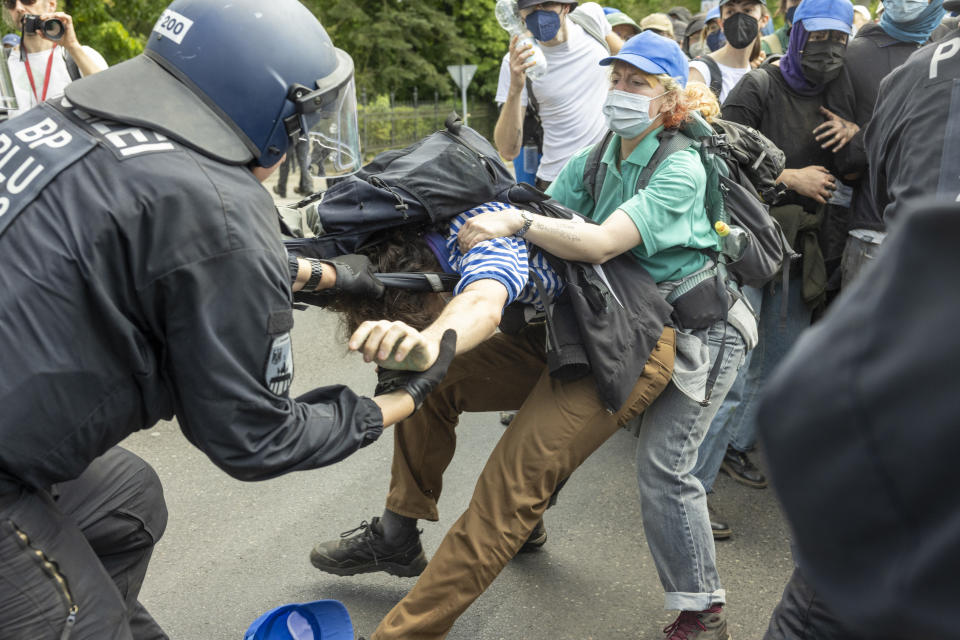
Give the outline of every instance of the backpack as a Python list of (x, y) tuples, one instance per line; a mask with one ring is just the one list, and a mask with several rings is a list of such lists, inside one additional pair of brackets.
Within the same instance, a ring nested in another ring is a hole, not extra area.
[(709, 87), (719, 102), (722, 89), (722, 73), (717, 62), (713, 58), (708, 55), (702, 55), (693, 60), (702, 62), (707, 66), (710, 72), (710, 80)]
[(517, 186), (513, 175), (503, 164), (493, 146), (476, 131), (462, 124), (455, 112), (447, 118), (444, 128), (403, 149), (387, 151), (378, 155), (354, 175), (339, 179), (322, 194), (305, 199), (293, 206), (299, 209), (322, 197), (322, 201), (315, 207), (316, 221), (312, 226), (316, 237), (286, 239), (285, 244), (292, 254), (328, 258), (357, 252), (380, 242), (386, 230), (405, 225), (416, 225), (428, 229), (484, 202), (509, 200), (508, 192)]
[[(732, 231), (720, 241), (721, 248), (717, 257), (723, 261), (726, 271), (738, 284), (761, 287), (775, 277), (795, 255), (778, 224), (769, 214), (769, 207), (783, 190), (774, 182), (784, 168), (784, 154), (771, 142), (754, 129), (729, 121), (719, 121), (712, 127), (697, 113), (680, 129), (664, 129), (659, 135), (660, 145), (637, 179), (636, 191), (645, 188), (665, 158), (690, 146), (697, 150), (706, 170), (707, 180), (705, 206), (708, 217), (715, 230), (720, 222)], [(613, 134), (609, 131), (603, 140), (588, 153), (582, 183), (595, 202), (606, 168), (601, 160)], [(752, 181), (761, 185), (760, 190)]]
[[(532, 82), (528, 76), (525, 81), (527, 97), (527, 106), (524, 116), (522, 135), (524, 145), (530, 144), (536, 144), (538, 152), (542, 154), (543, 134), (542, 122), (539, 115), (539, 105), (533, 90)], [(596, 27), (597, 26), (586, 14), (578, 13), (574, 10), (568, 14), (568, 18), (583, 29), (586, 33), (601, 44), (610, 54), (610, 48), (603, 35)]]

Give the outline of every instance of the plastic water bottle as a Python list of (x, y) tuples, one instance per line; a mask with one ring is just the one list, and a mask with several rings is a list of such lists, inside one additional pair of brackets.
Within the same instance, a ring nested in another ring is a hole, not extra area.
[(532, 60), (536, 63), (525, 71), (530, 79), (535, 80), (542, 77), (547, 72), (547, 64), (544, 54), (531, 35), (526, 35), (526, 30), (520, 18), (516, 0), (497, 0), (495, 8), (495, 14), (499, 23), (511, 36), (515, 35), (519, 36), (517, 47), (522, 50), (527, 44), (532, 46), (532, 53), (528, 54), (526, 61)]
[(731, 226), (722, 221), (717, 221), (714, 226), (715, 230), (720, 237), (721, 252), (734, 262), (740, 259), (743, 255), (749, 242), (749, 238), (745, 230), (736, 226)]

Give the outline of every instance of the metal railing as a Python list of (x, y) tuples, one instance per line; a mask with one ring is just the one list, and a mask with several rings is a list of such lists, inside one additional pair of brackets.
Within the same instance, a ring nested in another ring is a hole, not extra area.
[[(365, 91), (361, 92), (359, 110), (359, 131), (364, 162), (368, 162), (373, 156), (386, 150), (403, 148), (433, 132), (443, 128), (444, 122), (451, 111), (462, 112), (462, 104), (458, 98), (441, 99), (435, 92), (431, 100), (421, 101), (415, 88), (410, 101), (398, 101), (392, 93), (369, 101)], [(494, 104), (479, 102), (469, 103), (468, 125), (491, 141), (498, 112)]]

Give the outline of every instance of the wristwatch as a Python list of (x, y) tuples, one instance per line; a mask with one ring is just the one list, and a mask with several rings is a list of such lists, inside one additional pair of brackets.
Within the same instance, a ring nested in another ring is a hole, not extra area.
[(520, 211), (520, 215), (524, 222), (523, 226), (515, 233), (515, 237), (522, 238), (527, 232), (530, 228), (532, 224), (533, 220), (532, 216), (528, 213), (524, 211)]
[(319, 260), (308, 258), (311, 268), (311, 273), (309, 278), (303, 288), (303, 292), (312, 292), (316, 291), (317, 287), (320, 283), (322, 276), (323, 269), (322, 264)]

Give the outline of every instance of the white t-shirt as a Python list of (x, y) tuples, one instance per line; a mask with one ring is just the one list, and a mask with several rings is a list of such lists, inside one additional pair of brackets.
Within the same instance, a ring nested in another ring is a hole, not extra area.
[[(544, 130), (543, 155), (536, 177), (553, 182), (569, 158), (580, 149), (600, 141), (607, 129), (602, 110), (609, 89), (609, 67), (600, 67), (598, 62), (609, 55), (607, 48), (567, 17), (568, 41), (555, 46), (541, 46), (547, 62), (547, 74), (532, 82)], [(600, 5), (593, 2), (579, 4), (576, 11), (587, 15), (596, 23), (598, 31), (606, 35), (612, 31)], [(501, 105), (506, 101), (510, 84), (509, 52), (502, 60), (496, 99)], [(521, 104), (527, 105), (525, 86), (521, 96)]]
[[(719, 99), (722, 104), (729, 93), (746, 73), (750, 71), (752, 67), (738, 68), (726, 66), (717, 62), (722, 77), (721, 91)], [(704, 77), (704, 83), (710, 86), (712, 78), (710, 70), (706, 63), (702, 61), (696, 60), (690, 62), (690, 67), (697, 70)]]
[[(58, 46), (53, 49), (27, 54), (33, 76), (37, 95), (42, 97), (44, 80), (49, 57), (52, 51), (54, 56), (46, 98), (48, 100), (62, 96), (67, 85), (72, 81), (63, 56), (64, 50)], [(18, 115), (39, 104), (29, 82), (25, 64), (21, 59), (20, 48), (14, 48), (7, 59), (7, 63), (11, 76), (18, 105), (18, 110), (10, 112), (10, 118)], [(103, 70), (108, 66), (104, 58), (95, 50), (87, 46), (83, 46), (84, 52)]]

